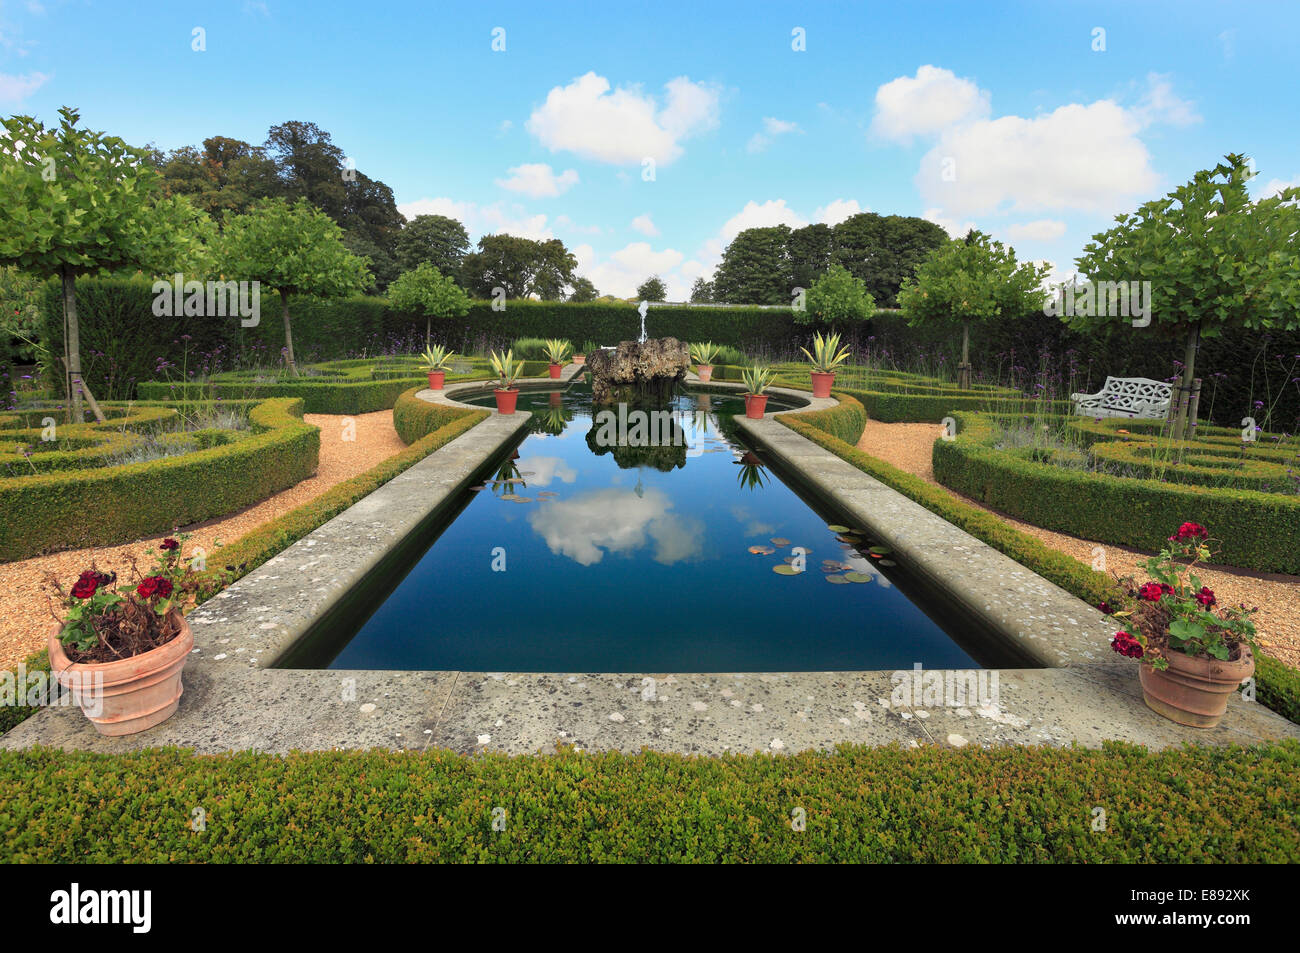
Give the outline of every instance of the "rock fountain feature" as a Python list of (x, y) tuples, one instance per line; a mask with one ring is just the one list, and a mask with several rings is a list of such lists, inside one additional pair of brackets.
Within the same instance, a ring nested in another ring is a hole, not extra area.
[(639, 341), (622, 341), (616, 348), (601, 350), (587, 357), (587, 372), (592, 385), (593, 399), (596, 404), (648, 401), (665, 402), (685, 378), (690, 362), (688, 344), (669, 337)]

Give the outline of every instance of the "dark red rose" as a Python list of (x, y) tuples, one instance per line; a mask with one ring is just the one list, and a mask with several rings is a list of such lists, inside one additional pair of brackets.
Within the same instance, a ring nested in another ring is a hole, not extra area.
[(137, 594), (143, 599), (160, 598), (167, 598), (173, 592), (173, 584), (167, 579), (160, 576), (154, 576), (143, 579), (136, 589)]
[(164, 551), (169, 551), (179, 549), (180, 543), (176, 540), (170, 537), (165, 539), (160, 543), (160, 548)]
[(89, 599), (94, 595), (98, 587), (97, 582), (93, 579), (87, 579), (83, 577), (79, 579), (73, 586), (71, 590), (71, 594), (74, 598), (81, 599)]

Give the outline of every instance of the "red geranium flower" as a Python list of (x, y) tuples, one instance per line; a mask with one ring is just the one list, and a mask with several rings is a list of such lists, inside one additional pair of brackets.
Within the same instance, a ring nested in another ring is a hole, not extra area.
[(1159, 601), (1166, 592), (1172, 590), (1167, 585), (1155, 582), (1149, 582), (1140, 587), (1138, 594), (1141, 599), (1154, 602)]
[(1213, 591), (1207, 587), (1203, 586), (1199, 592), (1195, 594), (1195, 599), (1203, 608), (1208, 609), (1217, 604), (1217, 600)]
[(1189, 539), (1203, 539), (1208, 537), (1208, 530), (1199, 524), (1192, 522), (1185, 522), (1180, 527), (1176, 534), (1170, 537), (1170, 541), (1183, 541)]
[(1145, 654), (1142, 646), (1129, 632), (1121, 630), (1115, 634), (1111, 644), (1113, 650), (1126, 657), (1133, 658), (1140, 658)]
[(180, 547), (180, 543), (173, 538), (164, 538), (159, 547), (164, 551), (169, 551), (178, 549)]

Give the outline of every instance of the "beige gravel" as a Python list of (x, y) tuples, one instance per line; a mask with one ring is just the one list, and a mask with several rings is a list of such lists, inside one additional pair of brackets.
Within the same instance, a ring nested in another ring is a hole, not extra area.
[[(393, 428), (391, 410), (351, 416), (305, 414), (305, 420), (321, 429), (320, 461), (315, 475), (255, 505), (226, 517), (180, 528), (191, 535), (184, 551), (201, 546), (210, 554), (217, 541), (231, 543), (258, 526), (317, 497), (335, 485), (369, 469), (406, 448)], [(143, 551), (157, 546), (163, 535), (131, 543), (99, 548), (64, 551), (53, 555), (0, 564), (0, 619), (4, 622), (0, 638), (0, 668), (9, 667), (43, 648), (53, 620), (45, 586), (46, 573), (54, 573), (66, 586), (93, 561), (103, 570), (129, 573), (129, 557), (134, 555), (145, 569), (149, 562)], [(351, 421), (355, 434), (345, 429)]]
[[(1271, 655), (1294, 667), (1300, 667), (1300, 576), (1256, 572), (1227, 567), (1203, 568), (1198, 574), (1224, 604), (1244, 604), (1260, 607), (1255, 616), (1259, 643)], [(861, 450), (936, 485), (932, 467), (932, 444), (943, 431), (940, 426), (928, 424), (891, 424), (869, 421), (857, 446)], [(1007, 523), (1035, 537), (1048, 546), (1091, 566), (1095, 547), (1103, 546), (1107, 572), (1141, 575), (1136, 564), (1152, 554), (1110, 544), (1105, 544), (1039, 528), (983, 506), (978, 502), (944, 488), (947, 492), (971, 504), (994, 513)]]

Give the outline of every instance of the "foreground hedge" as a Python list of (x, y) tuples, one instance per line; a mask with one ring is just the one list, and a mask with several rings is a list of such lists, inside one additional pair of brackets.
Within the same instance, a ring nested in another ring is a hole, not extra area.
[[(297, 753), (282, 757), (251, 753), (205, 757), (169, 748), (111, 756), (44, 749), (0, 753), (0, 861), (59, 863), (163, 862), (316, 863), (391, 862), (724, 862), (1283, 863), (1300, 861), (1300, 741), (1248, 748), (1191, 747), (1155, 753), (1117, 742), (1100, 750), (1010, 747), (959, 750), (844, 747), (835, 752), (701, 758), (650, 752), (466, 757), (449, 751)], [(191, 831), (194, 808), (205, 811), (206, 830)], [(1093, 831), (1094, 810), (1106, 810), (1106, 830)], [(793, 813), (802, 808), (806, 829), (794, 830)], [(497, 808), (505, 830), (492, 829)]]
[(954, 440), (936, 441), (933, 452), (934, 477), (944, 485), (991, 507), (1037, 526), (1093, 540), (1158, 552), (1173, 528), (1187, 519), (1206, 525), (1221, 543), (1215, 560), (1236, 567), (1300, 574), (1300, 496), (1170, 483), (1148, 479), (1122, 478), (1039, 463), (992, 447), (995, 432), (993, 421), (984, 415), (959, 414), (959, 431)]
[(172, 457), (121, 466), (61, 471), (0, 479), (0, 561), (21, 559), (53, 550), (117, 544), (229, 514), (304, 480), (317, 470), (320, 431), (302, 420), (302, 402), (292, 398), (263, 401), (249, 412), (250, 433), (235, 441)]

